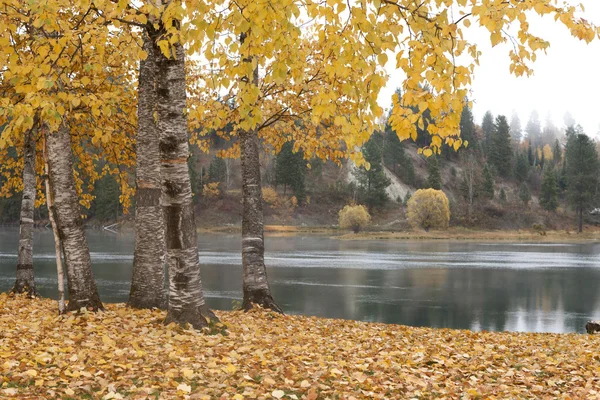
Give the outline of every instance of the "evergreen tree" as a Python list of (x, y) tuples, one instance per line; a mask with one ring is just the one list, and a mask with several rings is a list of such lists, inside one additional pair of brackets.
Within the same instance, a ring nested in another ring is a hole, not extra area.
[(578, 226), (579, 232), (583, 232), (583, 214), (585, 209), (591, 205), (596, 193), (596, 189), (598, 181), (598, 155), (595, 147), (595, 143), (586, 135), (582, 131), (581, 127), (577, 127), (574, 133), (570, 134), (567, 143), (565, 158), (566, 166), (567, 190), (567, 197), (570, 204), (577, 212), (579, 221)]
[(113, 175), (106, 175), (96, 182), (93, 193), (95, 197), (89, 210), (87, 210), (87, 215), (101, 222), (112, 221), (116, 221), (121, 210), (121, 206), (119, 201), (120, 191), (119, 184)]
[(384, 164), (388, 166), (403, 182), (414, 186), (415, 182), (415, 172), (412, 160), (406, 153), (403, 144), (399, 139), (397, 133), (392, 129), (390, 124), (387, 123), (382, 140), (382, 144)]
[(506, 202), (507, 198), (506, 193), (504, 189), (505, 188), (501, 188), (501, 189), (499, 197), (502, 202)]
[(209, 166), (208, 175), (208, 181), (212, 183), (213, 182), (224, 182), (226, 179), (227, 170), (226, 172), (226, 164), (224, 159), (219, 157), (215, 156), (211, 162)]
[(527, 184), (526, 183), (522, 183), (520, 187), (519, 193), (519, 197), (523, 202), (527, 206), (531, 200), (531, 195), (530, 190)]
[(483, 193), (485, 197), (489, 199), (493, 199), (494, 197), (494, 183), (492, 174), (488, 164), (484, 164), (483, 177)]
[(511, 166), (512, 150), (510, 134), (509, 130), (510, 130), (506, 117), (500, 114), (496, 119), (494, 126), (494, 133), (492, 139), (491, 145), (488, 150), (488, 153), (491, 164), (495, 167), (498, 174), (503, 177), (508, 177), (511, 172)]
[(541, 157), (540, 164), (539, 164), (541, 169), (543, 170), (544, 169), (545, 161), (545, 155), (542, 149), (541, 155), (542, 153)]
[(284, 184), (284, 195), (287, 194), (287, 189), (289, 186), (292, 190), (299, 203), (302, 203), (306, 197), (305, 179), (306, 167), (306, 163), (302, 151), (293, 152), (294, 142), (286, 142), (282, 147), (276, 158), (276, 171), (275, 178), (276, 184)]
[(370, 165), (369, 171), (363, 166), (355, 169), (354, 174), (358, 182), (358, 198), (359, 202), (367, 205), (369, 209), (378, 208), (382, 207), (389, 199), (385, 189), (391, 184), (390, 179), (386, 176), (381, 162), (382, 156), (381, 150), (378, 144), (379, 134), (373, 134), (367, 143), (363, 146), (362, 151), (364, 158)]
[(531, 114), (525, 129), (527, 133), (530, 145), (532, 144), (535, 146), (539, 145), (541, 137), (541, 124), (539, 118), (539, 114), (534, 110)]
[(386, 124), (382, 142), (383, 154), (384, 162), (396, 175), (396, 171), (398, 164), (401, 164), (405, 156), (404, 148), (395, 131), (392, 129), (390, 123)]
[(433, 155), (429, 157), (428, 164), (428, 171), (429, 173), (427, 182), (428, 188), (432, 188), (437, 190), (441, 190), (442, 183), (441, 178), (439, 166), (439, 161), (437, 155)]
[(482, 122), (482, 129), (484, 134), (485, 146), (487, 151), (491, 145), (492, 138), (494, 131), (494, 119), (493, 114), (488, 110), (484, 115)]
[(546, 210), (550, 211), (554, 211), (558, 206), (558, 187), (555, 174), (553, 170), (549, 168), (545, 169), (544, 177), (542, 183), (539, 202), (541, 207)]
[(476, 144), (475, 127), (472, 111), (469, 107), (468, 103), (468, 99), (465, 99), (465, 103), (462, 110), (460, 124), (460, 136), (463, 141), (468, 141), (470, 146), (474, 146)]
[(562, 159), (562, 151), (559, 140), (557, 139), (556, 139), (554, 144), (553, 151), (553, 164), (556, 165), (560, 164), (560, 163)]
[(529, 166), (528, 163), (526, 156), (523, 154), (519, 154), (516, 161), (514, 175), (517, 180), (519, 183), (524, 182), (527, 178)]
[(535, 160), (533, 152), (532, 143), (531, 139), (530, 138), (528, 145), (528, 149), (527, 154), (528, 162), (530, 166), (534, 166), (535, 164)]
[(510, 126), (510, 133), (512, 141), (513, 144), (518, 147), (519, 143), (521, 142), (522, 136), (522, 130), (521, 123), (520, 119), (518, 115), (514, 110), (511, 117)]

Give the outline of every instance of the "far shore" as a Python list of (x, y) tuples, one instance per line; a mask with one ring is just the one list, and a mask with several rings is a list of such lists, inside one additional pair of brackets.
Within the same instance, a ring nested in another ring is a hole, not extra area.
[[(362, 231), (357, 234), (331, 226), (304, 226), (282, 225), (265, 225), (265, 235), (272, 236), (319, 235), (341, 240), (445, 240), (468, 241), (504, 241), (527, 242), (581, 242), (600, 241), (600, 229), (592, 228), (585, 229), (583, 233), (566, 230), (549, 230), (542, 233), (531, 230), (482, 230), (453, 227), (446, 230), (427, 231), (421, 230), (408, 231), (380, 230), (373, 228)], [(206, 227), (198, 228), (198, 233), (202, 234), (211, 233), (241, 233), (241, 225)]]

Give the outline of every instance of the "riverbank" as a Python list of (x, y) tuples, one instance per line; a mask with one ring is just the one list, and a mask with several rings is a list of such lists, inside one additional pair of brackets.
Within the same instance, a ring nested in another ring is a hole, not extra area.
[(0, 397), (81, 399), (144, 398), (246, 399), (411, 398), (599, 398), (600, 372), (597, 350), (600, 344), (599, 335), (498, 333), (422, 328), (295, 316), (282, 316), (259, 310), (251, 312), (217, 312), (222, 322), (227, 325), (228, 336), (203, 334), (160, 323), (165, 315), (163, 311), (133, 311), (120, 304), (107, 304), (105, 313), (55, 316), (55, 302), (45, 299), (30, 300), (2, 294), (0, 298), (0, 347), (2, 379)]
[[(532, 230), (481, 230), (453, 227), (443, 231), (406, 231), (378, 230), (374, 228), (362, 231), (357, 234), (331, 226), (304, 226), (282, 225), (265, 225), (265, 234), (271, 236), (316, 235), (323, 235), (342, 240), (449, 240), (472, 241), (504, 241), (527, 242), (587, 242), (600, 240), (600, 230), (590, 227), (580, 234), (574, 231), (560, 230), (551, 230), (540, 232)], [(227, 226), (206, 227), (197, 229), (199, 234), (216, 233), (241, 233), (241, 226), (231, 225)]]

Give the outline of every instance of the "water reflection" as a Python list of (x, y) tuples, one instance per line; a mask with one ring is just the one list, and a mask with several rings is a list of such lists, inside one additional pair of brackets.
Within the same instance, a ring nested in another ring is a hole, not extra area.
[[(582, 332), (587, 319), (600, 318), (600, 306), (596, 288), (600, 277), (598, 244), (519, 244), (436, 241), (432, 242), (386, 241), (342, 241), (320, 237), (267, 237), (267, 262), (274, 296), (288, 313), (424, 326), (502, 331)], [(232, 303), (241, 299), (240, 242), (238, 235), (200, 236), (199, 247), (203, 267), (202, 275), (208, 303), (216, 309), (231, 309)], [(90, 231), (88, 235), (97, 282), (102, 299), (107, 302), (127, 301), (131, 273), (133, 237)], [(55, 296), (56, 274), (53, 259), (52, 237), (50, 231), (37, 231), (35, 237), (35, 270), (40, 292), (46, 296)], [(18, 235), (15, 229), (5, 229), (0, 234), (0, 291), (8, 290), (13, 283)]]

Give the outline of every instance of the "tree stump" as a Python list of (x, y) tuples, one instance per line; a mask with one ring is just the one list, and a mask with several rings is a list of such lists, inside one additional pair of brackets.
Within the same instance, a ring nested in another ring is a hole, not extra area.
[(600, 332), (600, 322), (598, 321), (588, 321), (585, 327), (588, 334), (592, 334), (596, 332)]

